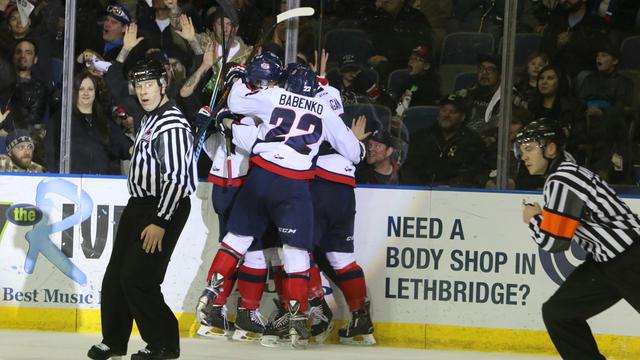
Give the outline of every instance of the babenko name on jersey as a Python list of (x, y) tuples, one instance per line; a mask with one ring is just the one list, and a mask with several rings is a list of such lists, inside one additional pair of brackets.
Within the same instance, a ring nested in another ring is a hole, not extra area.
[(323, 105), (308, 98), (304, 98), (296, 95), (290, 94), (281, 94), (279, 100), (279, 105), (288, 106), (297, 108), (313, 112), (318, 115), (322, 115), (323, 109), (324, 109)]

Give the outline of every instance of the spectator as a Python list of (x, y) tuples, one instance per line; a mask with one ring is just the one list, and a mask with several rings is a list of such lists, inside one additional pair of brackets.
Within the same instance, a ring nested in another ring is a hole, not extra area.
[[(188, 68), (191, 66), (191, 55), (189, 45), (176, 31), (175, 27), (171, 25), (170, 12), (170, 8), (165, 4), (165, 0), (153, 0), (154, 18), (152, 19), (143, 18), (138, 21), (138, 33), (144, 40), (143, 49), (161, 49), (168, 57), (177, 59)], [(177, 7), (177, 1), (171, 1), (167, 0), (173, 7)]]
[(8, 134), (6, 138), (6, 148), (7, 154), (0, 155), (0, 172), (19, 172), (42, 173), (46, 170), (42, 166), (32, 160), (34, 149), (34, 143), (29, 133), (25, 130), (18, 129)]
[(409, 73), (409, 80), (401, 87), (401, 91), (397, 94), (390, 94), (397, 104), (396, 115), (401, 116), (407, 108), (411, 106), (428, 105), (435, 105), (440, 98), (440, 79), (435, 69), (432, 65), (433, 59), (430, 49), (425, 46), (419, 46), (413, 49), (409, 57), (407, 66)]
[(77, 36), (78, 45), (80, 45), (79, 49), (89, 49), (101, 55), (104, 60), (111, 62), (116, 58), (122, 48), (125, 29), (133, 20), (127, 8), (121, 5), (113, 4), (106, 7), (106, 14), (101, 32), (101, 36), (98, 36), (90, 31), (79, 31)]
[(586, 154), (573, 154), (577, 155), (586, 155), (588, 159), (586, 166), (607, 181), (620, 180), (624, 167), (629, 167), (627, 152), (628, 138), (628, 132), (625, 120), (625, 108), (630, 106), (633, 93), (633, 82), (616, 71), (620, 56), (617, 47), (610, 44), (605, 44), (599, 50), (596, 57), (597, 72), (591, 74), (586, 77), (578, 91), (579, 100), (586, 105), (585, 118), (586, 122), (574, 125), (572, 133), (573, 145), (577, 144), (586, 150)]
[(465, 103), (459, 96), (452, 94), (441, 101), (437, 122), (432, 128), (420, 130), (412, 134), (412, 139), (406, 163), (402, 166), (400, 174), (401, 182), (406, 185), (431, 186), (478, 187), (484, 187), (488, 179), (487, 150), (480, 136), (474, 131), (464, 126), (465, 118)]
[[(467, 103), (467, 115), (466, 126), (475, 131), (481, 136), (485, 144), (488, 149), (496, 149), (490, 153), (489, 163), (496, 163), (497, 150), (496, 144), (497, 140), (498, 126), (500, 122), (500, 107), (499, 105), (501, 93), (500, 89), (501, 67), (501, 61), (497, 55), (489, 54), (482, 54), (478, 56), (478, 66), (477, 81), (471, 88), (458, 90), (456, 94), (464, 98)], [(514, 87), (512, 100), (515, 107), (522, 107), (526, 109), (527, 105), (523, 100)]]
[(527, 61), (518, 81), (513, 85), (522, 97), (523, 101), (528, 102), (536, 96), (537, 92), (537, 80), (541, 69), (549, 64), (549, 59), (544, 53), (538, 52), (534, 52), (528, 56)]
[(361, 162), (356, 168), (356, 183), (361, 184), (398, 185), (398, 167), (392, 159), (394, 148), (392, 138), (389, 132), (384, 130), (376, 130), (367, 140), (366, 144), (367, 148), (366, 158), (366, 162)]
[(406, 56), (414, 48), (415, 44), (424, 43), (430, 47), (431, 43), (430, 24), (424, 15), (419, 11), (411, 6), (410, 1), (406, 0), (381, 0), (376, 2), (376, 9), (371, 9), (363, 22), (362, 26), (372, 37), (374, 54), (368, 60), (369, 64), (373, 66), (380, 75), (381, 81), (384, 82), (391, 71), (405, 66)]
[(556, 119), (560, 124), (564, 128), (568, 131), (578, 119), (580, 112), (580, 104), (570, 96), (569, 85), (568, 81), (559, 67), (554, 65), (548, 65), (541, 69), (538, 77), (537, 88), (538, 90), (536, 96), (528, 103), (528, 108), (533, 118), (549, 118)]
[[(227, 52), (226, 62), (241, 63), (245, 63), (252, 49), (245, 44), (237, 35), (239, 28), (238, 23), (233, 21), (224, 11), (221, 6), (217, 8), (211, 19), (210, 25), (213, 30), (213, 34), (206, 33), (198, 34), (197, 37), (201, 47), (204, 49), (209, 42), (213, 42), (214, 46), (214, 65), (212, 68), (212, 76), (204, 88), (205, 97), (208, 99), (213, 91), (216, 87), (216, 79), (218, 74), (221, 70), (221, 61), (219, 60), (223, 55), (223, 41)], [(224, 38), (222, 37), (224, 29)]]
[(467, 110), (466, 117), (466, 126), (471, 129), (481, 134), (487, 130), (496, 126), (498, 124), (488, 124), (486, 120), (486, 112), (493, 97), (497, 95), (500, 84), (501, 65), (499, 57), (489, 54), (482, 54), (478, 56), (478, 65), (477, 70), (476, 83), (469, 88), (458, 90), (456, 95), (464, 99), (466, 103)]
[(340, 91), (342, 100), (344, 105), (360, 103), (372, 103), (376, 101), (380, 95), (380, 92), (373, 72), (365, 70), (364, 65), (354, 54), (345, 54), (341, 60), (338, 72), (330, 72), (327, 77), (331, 85)]
[[(15, 1), (13, 0), (8, 2), (4, 11), (7, 20), (8, 32), (0, 32), (0, 53), (5, 56), (10, 60), (17, 42), (23, 39), (29, 39), (35, 44), (38, 49), (38, 55), (39, 61), (34, 67), (34, 77), (45, 83), (51, 81), (50, 70), (51, 58), (54, 50), (62, 50), (63, 45), (62, 40), (56, 37), (58, 33), (58, 25), (59, 18), (63, 17), (63, 12), (61, 1), (55, 0), (47, 2), (46, 5), (40, 5), (29, 14), (27, 14), (27, 21), (23, 25), (21, 16)], [(35, 0), (30, 2), (35, 5)]]
[[(82, 174), (119, 174), (119, 170), (114, 172), (111, 162), (113, 160), (124, 160), (129, 158), (133, 143), (110, 118), (100, 106), (98, 87), (96, 79), (87, 72), (83, 72), (74, 78), (73, 111), (71, 117), (71, 162), (70, 167), (71, 173)], [(60, 124), (60, 113), (56, 118)], [(60, 133), (58, 128), (56, 135)]]
[(16, 84), (8, 106), (12, 110), (6, 121), (2, 123), (2, 127), (5, 131), (9, 132), (15, 129), (25, 129), (29, 131), (38, 145), (41, 139), (40, 135), (36, 136), (35, 132), (41, 128), (41, 122), (46, 110), (47, 105), (51, 91), (43, 82), (33, 77), (33, 67), (38, 61), (38, 49), (35, 43), (29, 39), (23, 39), (18, 41), (13, 52), (13, 63), (16, 74)]
[(608, 26), (604, 20), (598, 16), (588, 13), (587, 0), (567, 0), (560, 4), (563, 11), (553, 16), (544, 32), (543, 39), (541, 43), (541, 50), (548, 54), (552, 63), (559, 65), (570, 78), (574, 78), (578, 73), (584, 70), (592, 70), (594, 66), (593, 62), (596, 52), (596, 46), (607, 39)]

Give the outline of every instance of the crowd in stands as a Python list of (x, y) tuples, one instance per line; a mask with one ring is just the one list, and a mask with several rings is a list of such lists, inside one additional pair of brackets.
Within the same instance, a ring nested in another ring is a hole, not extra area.
[[(356, 176), (360, 184), (471, 187), (496, 187), (502, 70), (502, 37), (504, 0), (331, 0), (301, 0), (301, 5), (323, 10), (323, 15), (300, 19), (297, 61), (315, 63), (320, 50), (328, 52), (327, 81), (340, 92), (345, 109), (345, 123), (365, 115), (370, 136), (366, 161), (358, 166)], [(286, 0), (229, 0), (239, 17), (228, 16), (214, 0), (78, 0), (76, 12), (75, 61), (71, 123), (71, 172), (91, 174), (126, 174), (126, 164), (143, 111), (128, 89), (127, 72), (141, 58), (156, 58), (169, 72), (168, 92), (190, 120), (209, 100), (221, 73), (219, 58), (228, 47), (228, 62), (244, 63), (255, 45), (284, 57), (286, 23), (279, 24), (273, 33), (267, 33), (276, 14), (286, 9)], [(640, 164), (636, 131), (640, 82), (640, 4), (637, 0), (520, 0), (517, 11), (515, 82), (512, 91), (511, 139), (527, 123), (541, 117), (556, 119), (568, 133), (568, 150), (576, 160), (615, 184), (635, 184), (634, 165)], [(0, 14), (0, 137), (7, 145), (1, 146), (3, 171), (57, 172), (60, 160), (62, 67), (65, 18), (64, 0), (29, 0), (25, 10), (9, 0)], [(509, 188), (539, 189), (543, 181), (529, 174), (511, 153)], [(208, 170), (207, 157), (201, 157), (201, 176)]]

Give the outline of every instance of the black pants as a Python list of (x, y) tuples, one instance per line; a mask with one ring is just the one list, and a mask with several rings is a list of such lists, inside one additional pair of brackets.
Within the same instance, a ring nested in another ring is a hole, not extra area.
[(576, 268), (550, 299), (543, 304), (542, 311), (544, 322), (550, 336), (556, 348), (563, 359), (606, 359), (598, 350), (597, 345), (586, 320), (602, 312), (622, 299), (626, 300), (636, 311), (640, 312), (640, 245), (635, 244), (614, 259), (606, 263), (597, 263), (590, 258)]
[(151, 350), (165, 347), (171, 350), (179, 348), (179, 340), (178, 321), (171, 310), (164, 301), (160, 286), (163, 281), (174, 247), (190, 213), (190, 200), (188, 197), (181, 200), (178, 207), (165, 231), (162, 241), (162, 252), (146, 253), (142, 247), (141, 233), (146, 226), (150, 224), (157, 211), (158, 198), (130, 198), (122, 214), (114, 244), (113, 251), (103, 279), (101, 297), (101, 313), (103, 342), (117, 353), (126, 353), (134, 318), (139, 329), (142, 338)]

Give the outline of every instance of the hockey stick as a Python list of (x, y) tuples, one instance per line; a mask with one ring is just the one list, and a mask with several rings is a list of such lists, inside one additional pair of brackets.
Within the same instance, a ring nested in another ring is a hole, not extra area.
[[(277, 25), (292, 18), (307, 16), (312, 16), (316, 11), (310, 7), (302, 7), (300, 8), (291, 9), (281, 13), (276, 16), (276, 22), (271, 27), (263, 36), (259, 42), (260, 46), (255, 45), (250, 54), (246, 59), (247, 62), (254, 57), (258, 48), (262, 46), (267, 38), (275, 29)], [(214, 108), (210, 111), (211, 116), (208, 120), (198, 131), (195, 138), (197, 142), (197, 146), (194, 155), (196, 161), (198, 160), (202, 150), (208, 127), (216, 116), (223, 104), (225, 103), (230, 90), (228, 87), (224, 91), (214, 107), (212, 106), (209, 108)], [(230, 151), (227, 152), (228, 159), (230, 162)]]

